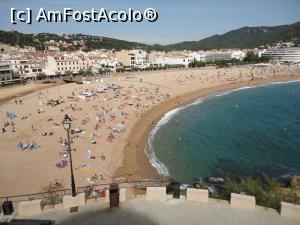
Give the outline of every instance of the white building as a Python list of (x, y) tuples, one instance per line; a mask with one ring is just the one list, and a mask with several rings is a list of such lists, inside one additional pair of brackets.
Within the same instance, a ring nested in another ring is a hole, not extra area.
[(240, 60), (244, 60), (246, 53), (240, 50), (227, 50), (225, 51), (211, 51), (205, 52), (205, 60), (206, 62), (213, 61), (226, 61), (234, 59)]
[(244, 51), (238, 50), (236, 51), (232, 51), (231, 54), (231, 59), (236, 59), (241, 61), (245, 58), (246, 54)]
[(188, 67), (189, 64), (194, 61), (194, 56), (186, 52), (154, 52), (149, 55), (149, 65), (150, 67), (155, 66), (177, 65), (182, 65), (186, 67)]
[(0, 61), (0, 84), (4, 81), (8, 80), (12, 80), (13, 78), (13, 72), (11, 68), (10, 62), (8, 61)]
[(113, 51), (101, 50), (97, 50), (95, 51), (89, 52), (85, 57), (89, 59), (90, 65), (93, 69), (93, 70), (96, 74), (100, 68), (101, 69), (104, 68), (109, 70), (115, 72), (118, 64), (118, 62), (114, 56), (115, 55), (111, 52)]
[(111, 71), (115, 72), (117, 67), (118, 63), (116, 59), (101, 59), (93, 58), (95, 59), (90, 59), (90, 62), (91, 66), (96, 73), (99, 69), (105, 68), (110, 70)]
[(55, 46), (48, 46), (47, 49), (48, 47), (48, 51), (53, 52), (60, 52), (60, 48)]
[(276, 48), (272, 49), (264, 50), (258, 54), (261, 57), (270, 57), (274, 60), (279, 62), (296, 63), (300, 63), (300, 48)]
[(156, 61), (157, 64), (160, 64), (164, 66), (167, 65), (185, 65), (183, 66), (188, 67), (189, 63), (193, 62), (195, 60), (192, 57), (188, 56), (178, 56), (176, 57), (158, 57)]
[(19, 74), (20, 77), (25, 78), (35, 78), (38, 73), (43, 72), (44, 65), (42, 60), (40, 60), (33, 58), (10, 58), (8, 61), (10, 62), (11, 68), (14, 72)]
[(201, 51), (197, 52), (193, 52), (189, 53), (189, 57), (190, 55), (194, 60), (195, 61), (200, 61), (204, 62), (206, 60), (206, 56), (205, 52)]

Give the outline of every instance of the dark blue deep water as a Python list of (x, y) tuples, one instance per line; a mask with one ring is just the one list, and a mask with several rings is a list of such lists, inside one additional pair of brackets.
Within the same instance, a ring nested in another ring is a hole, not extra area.
[(228, 175), (241, 176), (260, 176), (265, 175), (278, 177), (289, 173), (300, 174), (300, 82), (293, 82), (260, 86), (253, 88), (243, 89), (206, 98), (201, 103), (191, 105), (174, 114), (167, 123), (159, 126), (151, 141), (152, 148), (157, 158), (167, 169), (171, 177), (181, 182), (192, 182), (199, 177), (222, 176)]

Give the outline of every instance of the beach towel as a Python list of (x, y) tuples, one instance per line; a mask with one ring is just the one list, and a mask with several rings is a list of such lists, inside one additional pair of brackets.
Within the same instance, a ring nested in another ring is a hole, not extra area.
[(88, 165), (83, 165), (79, 167), (80, 170), (84, 172), (86, 172), (91, 171), (89, 170), (94, 168), (94, 165), (90, 164), (86, 164)]
[(80, 171), (85, 172), (87, 172), (91, 169), (84, 167), (80, 167), (80, 169), (79, 167)]

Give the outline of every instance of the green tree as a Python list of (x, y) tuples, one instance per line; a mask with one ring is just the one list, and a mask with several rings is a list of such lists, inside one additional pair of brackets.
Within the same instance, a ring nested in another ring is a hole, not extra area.
[(103, 75), (101, 74), (105, 74), (111, 71), (110, 70), (110, 69), (105, 68), (101, 68), (98, 70), (99, 74)]
[(36, 75), (36, 79), (41, 80), (46, 78), (46, 74), (44, 72), (40, 72)]
[(263, 62), (267, 63), (271, 61), (271, 57), (267, 56), (263, 56), (259, 58), (260, 63), (261, 62)]
[(259, 61), (259, 58), (257, 54), (256, 54), (252, 51), (248, 52), (247, 51), (246, 58), (245, 56), (244, 61), (250, 63), (254, 63)]
[(255, 180), (250, 177), (246, 177), (248, 178), (243, 179), (241, 183), (241, 190), (242, 190), (247, 193), (246, 194), (250, 195), (257, 196), (262, 194), (261, 184), (259, 180)]
[(117, 67), (116, 72), (125, 72), (125, 68), (118, 68)]
[(265, 186), (266, 191), (278, 194), (279, 193), (280, 193), (281, 188), (279, 183), (278, 182), (275, 178), (267, 178), (265, 184), (266, 182), (266, 188)]
[(245, 59), (244, 57), (244, 62), (251, 63), (267, 63), (271, 61), (271, 57), (264, 56), (260, 57), (252, 51), (251, 52), (247, 52)]
[(82, 69), (80, 69), (78, 73), (80, 74), (78, 75), (84, 75), (85, 71)]
[(206, 63), (201, 61), (195, 61), (197, 60), (194, 61), (188, 64), (190, 65), (187, 66), (192, 67), (194, 68), (195, 67), (205, 67), (206, 65)]
[(224, 179), (224, 184), (222, 188), (215, 193), (214, 193), (212, 197), (214, 197), (229, 200), (230, 198), (230, 194), (233, 193), (240, 193), (240, 189), (239, 185), (236, 180), (232, 179), (228, 177)]
[(90, 67), (85, 71), (86, 75), (92, 75), (93, 74), (92, 67)]
[(64, 75), (67, 76), (72, 76), (73, 72), (72, 74), (72, 71), (68, 70), (64, 72)]
[(230, 191), (231, 192), (238, 193), (240, 192), (240, 188), (238, 184), (235, 180), (228, 177), (226, 178), (225, 179), (224, 186), (226, 190)]
[(62, 76), (61, 72), (55, 72), (55, 75), (58, 77)]

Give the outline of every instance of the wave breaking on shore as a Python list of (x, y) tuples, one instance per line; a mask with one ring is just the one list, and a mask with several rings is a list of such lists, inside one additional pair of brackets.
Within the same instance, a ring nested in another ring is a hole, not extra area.
[(174, 116), (182, 110), (192, 105), (198, 104), (202, 102), (206, 98), (199, 98), (190, 104), (176, 108), (164, 114), (164, 116), (160, 119), (156, 125), (152, 130), (149, 135), (148, 141), (145, 147), (145, 151), (151, 165), (156, 169), (159, 174), (165, 176), (169, 176), (170, 174), (168, 168), (156, 157), (155, 152), (155, 151), (152, 144), (155, 136), (157, 132), (161, 127), (162, 126), (169, 122)]
[(203, 103), (205, 99), (206, 100), (211, 99), (215, 97), (219, 97), (224, 96), (231, 93), (243, 90), (266, 86), (279, 84), (288, 83), (300, 82), (300, 80), (291, 80), (287, 81), (282, 81), (269, 83), (265, 84), (261, 84), (253, 86), (247, 86), (229, 90), (228, 91), (216, 92), (196, 99), (196, 100), (191, 103), (174, 109), (164, 114), (164, 116), (160, 119), (156, 125), (151, 131), (149, 135), (149, 137), (145, 147), (145, 152), (148, 158), (150, 163), (157, 171), (160, 175), (166, 176), (170, 176), (169, 170), (168, 170), (167, 166), (162, 163), (156, 156), (154, 148), (152, 143), (153, 143), (155, 136), (157, 132), (161, 127), (167, 123), (177, 114), (182, 110), (194, 105), (197, 105)]

